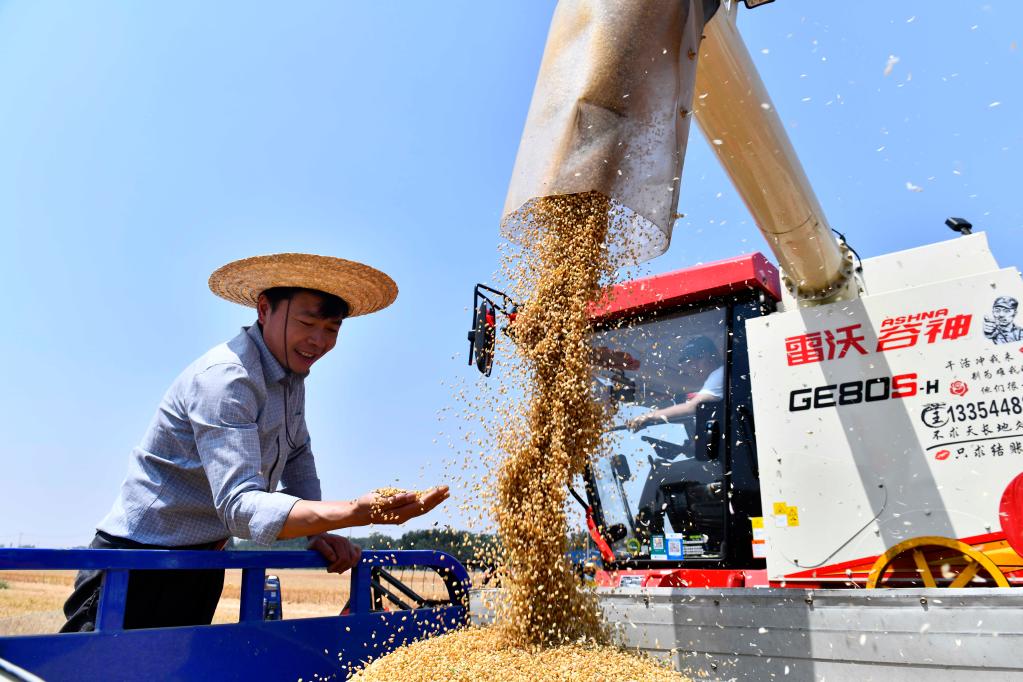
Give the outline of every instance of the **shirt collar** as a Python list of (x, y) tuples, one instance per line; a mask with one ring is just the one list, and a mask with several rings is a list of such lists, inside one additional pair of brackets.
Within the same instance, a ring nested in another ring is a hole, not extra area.
[(243, 327), (243, 329), (253, 340), (258, 348), (265, 378), (270, 382), (280, 383), (286, 379), (289, 373), (278, 361), (267, 347), (263, 338), (261, 330), (258, 324), (254, 324), (248, 327)]

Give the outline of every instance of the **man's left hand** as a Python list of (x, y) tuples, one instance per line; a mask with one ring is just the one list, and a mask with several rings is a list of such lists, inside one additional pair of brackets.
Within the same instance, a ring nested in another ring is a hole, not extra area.
[(327, 568), (328, 572), (341, 574), (348, 570), (358, 563), (361, 557), (361, 548), (343, 537), (327, 533), (323, 533), (314, 536), (310, 536), (307, 548), (317, 550), (329, 563)]

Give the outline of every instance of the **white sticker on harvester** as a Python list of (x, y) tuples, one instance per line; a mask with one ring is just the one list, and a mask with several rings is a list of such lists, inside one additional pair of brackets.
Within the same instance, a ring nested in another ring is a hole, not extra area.
[(625, 588), (628, 587), (643, 587), (643, 576), (639, 575), (625, 575), (620, 577), (619, 587)]

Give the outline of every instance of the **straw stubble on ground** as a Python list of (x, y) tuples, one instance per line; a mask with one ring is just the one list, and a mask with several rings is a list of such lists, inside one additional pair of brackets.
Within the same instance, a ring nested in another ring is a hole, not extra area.
[[(61, 609), (72, 590), (76, 571), (0, 571), (0, 581), (8, 586), (0, 590), (0, 635), (47, 634), (56, 632), (65, 622)], [(284, 619), (338, 615), (349, 596), (350, 581), (348, 574), (341, 576), (330, 574), (321, 569), (283, 569), (269, 572), (280, 579)], [(396, 569), (393, 573), (416, 592), (429, 599), (444, 599), (448, 591), (441, 578), (432, 570)], [(238, 570), (228, 570), (225, 577), (225, 586), (214, 617), (214, 624), (238, 622), (242, 573)], [(469, 574), (475, 587), (482, 584), (483, 574), (475, 570)]]

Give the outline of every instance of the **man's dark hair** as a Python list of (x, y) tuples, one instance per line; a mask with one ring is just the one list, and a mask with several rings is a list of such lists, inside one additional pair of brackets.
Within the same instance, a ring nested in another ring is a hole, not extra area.
[(298, 293), (305, 292), (315, 295), (319, 298), (320, 302), (318, 313), (320, 317), (325, 319), (334, 318), (344, 318), (348, 316), (349, 306), (342, 298), (319, 290), (296, 287), (275, 287), (262, 292), (267, 298), (273, 311), (281, 302), (289, 300)]

